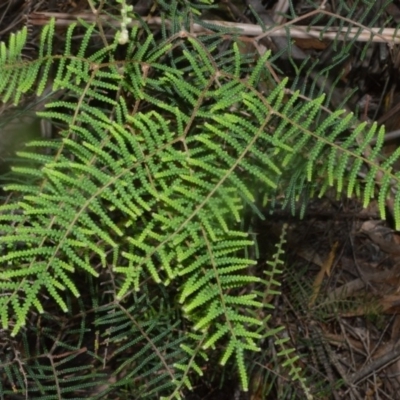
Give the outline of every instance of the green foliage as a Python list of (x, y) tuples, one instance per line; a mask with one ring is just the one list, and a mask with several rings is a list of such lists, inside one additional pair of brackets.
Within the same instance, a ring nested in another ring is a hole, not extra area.
[[(187, 33), (177, 33), (158, 45), (151, 35), (141, 42), (137, 27), (130, 34), (123, 61), (117, 61), (118, 41), (91, 54), (90, 40), (95, 30), (94, 24), (86, 28), (75, 56), (71, 44), (76, 24), (68, 27), (63, 54), (53, 54), (54, 25), (53, 21), (42, 30), (38, 60), (22, 61), (21, 52), (26, 40), (26, 29), (10, 37), (8, 46), (0, 46), (0, 92), (4, 101), (19, 102), (23, 94), (35, 90), (39, 96), (54, 75), (53, 90), (65, 90), (64, 100), (51, 102), (40, 116), (61, 123), (60, 140), (29, 143), (33, 150), (18, 153), (28, 164), (14, 168), (14, 174), (24, 183), (10, 183), (5, 189), (14, 194), (11, 201), (0, 207), (0, 313), (2, 328), (11, 330), (11, 335), (26, 335), (24, 327), (32, 314), (47, 316), (47, 297), (69, 315), (71, 302), (84, 296), (77, 277), (103, 279), (106, 270), (111, 277), (113, 297), (95, 318), (95, 325), (114, 347), (113, 357), (122, 362), (107, 390), (116, 388), (128, 390), (133, 379), (141, 398), (170, 394), (166, 398), (182, 398), (184, 389), (191, 388), (190, 373), (202, 374), (202, 365), (212, 350), (218, 351), (221, 366), (231, 361), (236, 365), (244, 391), (249, 387), (245, 359), (246, 353), (259, 352), (260, 340), (267, 334), (259, 329), (265, 322), (257, 312), (267, 306), (262, 300), (275, 294), (283, 268), (281, 246), (262, 279), (248, 272), (255, 261), (245, 255), (254, 242), (239, 228), (246, 206), (256, 206), (257, 192), (272, 198), (281, 188), (286, 176), (296, 173), (298, 178), (286, 184), (287, 197), (296, 198), (305, 181), (314, 184), (320, 196), (331, 186), (351, 196), (360, 191), (365, 206), (377, 194), (382, 216), (390, 182), (400, 180), (391, 168), (397, 156), (380, 166), (373, 161), (382, 146), (382, 128), (368, 160), (363, 154), (364, 147), (375, 137), (376, 127), (354, 126), (353, 118), (339, 110), (325, 117), (323, 124), (314, 125), (316, 115), (321, 112), (324, 95), (308, 101), (287, 90), (287, 80), (276, 83), (267, 66), (270, 54), (266, 53), (256, 61), (247, 76), (248, 60), (242, 57), (236, 44), (222, 57), (216, 48)], [(308, 393), (293, 356), (282, 339), (280, 356)], [(13, 383), (18, 375), (14, 366), (5, 370)], [(32, 384), (18, 383), (22, 393), (32, 393)], [(61, 384), (56, 383), (50, 390), (61, 396)], [(376, 173), (383, 174), (382, 186), (376, 187)], [(85, 377), (93, 384), (99, 377), (94, 373)], [(43, 379), (32, 370), (28, 376), (36, 381)], [(260, 85), (268, 82), (268, 93), (261, 93)], [(255, 286), (263, 285), (262, 292), (248, 290)], [(396, 194), (395, 209), (399, 210), (400, 199)], [(102, 294), (91, 297), (102, 304)], [(45, 153), (37, 150), (44, 146), (51, 151)], [(400, 225), (399, 211), (395, 222)]]

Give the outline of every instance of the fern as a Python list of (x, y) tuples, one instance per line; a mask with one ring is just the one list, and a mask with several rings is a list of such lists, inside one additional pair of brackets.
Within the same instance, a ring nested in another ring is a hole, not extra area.
[[(377, 194), (382, 214), (390, 182), (399, 180), (390, 170), (397, 156), (379, 166), (374, 160), (383, 142), (378, 139), (368, 160), (363, 154), (364, 147), (375, 138), (376, 127), (354, 126), (352, 115), (343, 118), (341, 110), (331, 114), (317, 128), (313, 123), (324, 102), (324, 95), (308, 101), (301, 100), (298, 92), (288, 94), (286, 80), (276, 84), (267, 67), (268, 53), (259, 59), (248, 77), (243, 77), (247, 66), (235, 44), (229, 54), (235, 62), (223, 59), (216, 65), (216, 50), (188, 33), (175, 35), (157, 45), (152, 36), (127, 46), (125, 60), (116, 62), (117, 41), (91, 55), (89, 42), (96, 26), (85, 27), (77, 55), (72, 55), (71, 42), (76, 25), (69, 26), (63, 55), (53, 55), (54, 20), (41, 33), (39, 58), (31, 62), (21, 60), (20, 54), (26, 40), (26, 29), (11, 37), (8, 45), (0, 48), (2, 81), (0, 92), (5, 101), (19, 102), (23, 93), (34, 90), (39, 96), (48, 83), (52, 63), (57, 61), (53, 89), (66, 91), (65, 99), (49, 103), (40, 116), (57, 121), (63, 126), (60, 142), (34, 143), (30, 147), (47, 146), (51, 155), (32, 151), (18, 153), (30, 166), (14, 167), (14, 174), (25, 179), (24, 183), (11, 183), (5, 189), (17, 194), (11, 202), (0, 207), (0, 244), (3, 250), (0, 259), (0, 314), (2, 326), (14, 336), (22, 332), (32, 310), (45, 316), (47, 295), (67, 314), (71, 296), (78, 298), (83, 295), (75, 276), (89, 276), (100, 279), (106, 270), (113, 276), (114, 304), (107, 310), (111, 312), (96, 319), (98, 325), (117, 326), (108, 332), (108, 343), (127, 342), (114, 356), (121, 358), (124, 351), (141, 344), (142, 350), (135, 356), (129, 355), (126, 362), (132, 369), (117, 385), (128, 385), (133, 376), (143, 383), (139, 392), (149, 385), (147, 375), (154, 375), (147, 396), (160, 395), (173, 386), (171, 398), (181, 398), (184, 388), (191, 388), (188, 372), (201, 373), (201, 363), (212, 349), (220, 349), (220, 363), (235, 362), (244, 391), (249, 387), (245, 353), (259, 351), (261, 321), (256, 312), (264, 307), (260, 292), (243, 294), (241, 290), (265, 283), (265, 296), (274, 295), (280, 252), (266, 281), (247, 272), (255, 261), (245, 256), (246, 249), (254, 244), (239, 227), (244, 208), (256, 201), (255, 186), (263, 194), (274, 194), (283, 178), (301, 164), (303, 179), (322, 187), (320, 195), (331, 185), (351, 196), (355, 189), (361, 191), (365, 206)], [(139, 302), (137, 295), (150, 281), (158, 288), (168, 286), (177, 291), (175, 308), (168, 308), (169, 319), (161, 320), (163, 295), (139, 321), (135, 316), (137, 308), (124, 305)], [(193, 332), (187, 337), (179, 335), (166, 344), (162, 343), (179, 327), (170, 322), (174, 312), (183, 315)], [(278, 342), (292, 374), (303, 382), (284, 343)], [(264, 96), (257, 88), (259, 80), (269, 80), (271, 89)], [(295, 198), (297, 181), (293, 181), (286, 190)], [(365, 165), (370, 168), (361, 184), (358, 179)], [(377, 188), (375, 176), (379, 171), (385, 178)], [(337, 139), (353, 131), (344, 142), (338, 144)], [(138, 30), (134, 29), (130, 36), (132, 41), (137, 38)], [(182, 349), (177, 353), (172, 352), (179, 344)], [(10, 383), (14, 372), (9, 368)], [(172, 58), (171, 67), (164, 62)], [(396, 210), (400, 209), (396, 194)]]

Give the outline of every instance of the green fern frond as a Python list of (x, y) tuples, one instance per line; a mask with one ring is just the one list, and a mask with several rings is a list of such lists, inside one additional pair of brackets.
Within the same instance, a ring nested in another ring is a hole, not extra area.
[[(339, 110), (329, 115), (320, 124), (314, 125), (325, 101), (324, 95), (305, 102), (297, 91), (291, 94), (286, 90), (287, 78), (275, 85), (266, 66), (270, 53), (261, 56), (249, 76), (244, 78), (247, 67), (236, 46), (216, 63), (215, 48), (196, 38), (175, 36), (158, 45), (150, 34), (142, 43), (129, 44), (125, 61), (114, 61), (116, 42), (101, 50), (90, 53), (90, 40), (96, 25), (86, 26), (76, 55), (72, 55), (71, 43), (77, 24), (68, 27), (63, 55), (53, 55), (54, 21), (41, 32), (39, 60), (22, 64), (20, 54), (26, 39), (26, 31), (11, 37), (8, 46), (0, 44), (0, 93), (5, 100), (19, 101), (23, 93), (34, 89), (40, 94), (48, 83), (50, 66), (57, 61), (53, 90), (64, 89), (66, 98), (50, 103), (40, 116), (62, 123), (61, 141), (30, 144), (37, 147), (47, 146), (51, 153), (19, 152), (28, 165), (14, 167), (14, 174), (25, 179), (25, 183), (11, 183), (6, 189), (20, 194), (10, 203), (0, 207), (0, 291), (0, 315), (3, 328), (11, 328), (14, 336), (22, 329), (32, 308), (44, 314), (43, 296), (48, 295), (64, 312), (68, 312), (70, 295), (78, 300), (82, 293), (74, 277), (81, 275), (98, 278), (108, 270), (113, 276), (113, 298), (106, 314), (96, 319), (98, 326), (116, 326), (108, 332), (108, 342), (115, 346), (113, 354), (121, 360), (126, 352), (131, 352), (117, 373), (127, 366), (130, 372), (120, 381), (128, 386), (133, 377), (140, 381), (140, 394), (157, 395), (167, 388), (174, 391), (173, 398), (180, 398), (182, 388), (191, 388), (190, 371), (202, 373), (200, 361), (212, 349), (220, 349), (220, 364), (233, 360), (245, 391), (249, 385), (245, 362), (246, 353), (259, 351), (259, 340), (278, 331), (259, 332), (268, 317), (260, 317), (264, 299), (277, 294), (283, 258), (283, 235), (262, 279), (247, 272), (255, 261), (246, 256), (247, 249), (255, 244), (238, 228), (246, 205), (255, 208), (256, 194), (274, 196), (287, 183), (286, 176), (291, 175), (284, 200), (294, 205), (309, 183), (310, 192), (322, 193), (331, 185), (351, 196), (357, 190), (366, 204), (377, 195), (381, 214), (392, 183), (400, 178), (390, 170), (400, 151), (380, 165), (375, 160), (382, 146), (382, 129), (368, 159), (363, 154), (376, 135), (376, 127), (354, 126), (353, 118)], [(161, 291), (168, 285), (177, 297), (172, 301), (165, 293), (149, 305), (136, 293), (148, 290), (151, 284)], [(296, 359), (283, 341), (277, 341), (292, 377), (302, 380)], [(171, 323), (175, 313), (182, 313), (194, 336), (174, 335), (179, 325)], [(270, 92), (260, 93), (256, 86), (264, 79), (271, 79)], [(400, 197), (395, 193), (395, 222), (400, 225)], [(187, 21), (186, 16), (170, 28), (176, 34)], [(163, 302), (169, 300), (173, 305), (163, 320)], [(380, 188), (375, 184), (378, 171), (383, 175)], [(160, 375), (148, 385), (148, 375)], [(241, 292), (255, 286), (257, 290), (251, 293)], [(139, 31), (135, 28), (130, 36), (136, 38)], [(136, 305), (123, 307), (128, 300)], [(172, 10), (180, 15), (175, 3)], [(165, 344), (169, 334), (174, 339)]]

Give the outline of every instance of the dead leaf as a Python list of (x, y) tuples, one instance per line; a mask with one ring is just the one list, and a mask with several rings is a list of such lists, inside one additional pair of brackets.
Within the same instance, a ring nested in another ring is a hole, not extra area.
[(336, 252), (337, 247), (339, 242), (335, 242), (326, 260), (323, 264), (313, 283), (313, 291), (309, 304), (310, 307), (314, 304), (319, 292), (323, 279), (325, 275), (330, 276), (330, 270), (333, 263)]

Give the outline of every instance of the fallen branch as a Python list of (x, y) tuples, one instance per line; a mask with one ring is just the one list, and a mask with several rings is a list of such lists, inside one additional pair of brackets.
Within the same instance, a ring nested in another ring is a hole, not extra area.
[[(354, 39), (361, 42), (378, 42), (392, 44), (400, 43), (400, 31), (395, 28), (390, 28), (346, 27), (331, 27), (315, 26), (311, 27), (286, 24), (283, 28), (282, 25), (276, 26), (265, 26), (264, 28), (258, 25), (243, 23), (214, 20), (204, 20), (203, 24), (193, 23), (190, 28), (192, 34), (209, 33), (213, 32), (211, 28), (222, 28), (228, 34), (254, 37), (257, 39), (267, 36), (274, 37), (290, 36), (294, 38), (326, 40), (337, 40), (346, 41)], [(74, 14), (43, 12), (38, 13), (31, 13), (28, 17), (29, 23), (33, 25), (45, 25), (51, 18), (55, 18), (56, 26), (68, 26), (72, 23), (81, 19), (87, 22), (97, 22), (106, 23), (112, 26), (119, 27), (120, 23), (117, 19), (113, 19), (108, 16), (101, 16), (88, 13)], [(146, 22), (149, 26), (155, 26), (159, 27), (163, 24), (170, 26), (171, 22), (158, 17), (148, 17), (141, 20), (134, 20), (129, 25), (130, 27), (142, 25), (142, 21)]]

